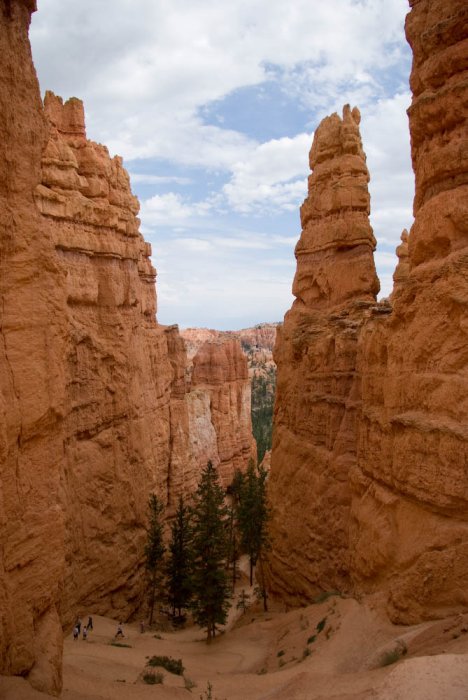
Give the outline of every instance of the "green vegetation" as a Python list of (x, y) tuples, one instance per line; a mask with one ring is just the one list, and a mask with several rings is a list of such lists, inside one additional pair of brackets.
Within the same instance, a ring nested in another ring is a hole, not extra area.
[(145, 672), (143, 675), (143, 681), (148, 684), (162, 684), (163, 682), (164, 675), (160, 672), (156, 672), (148, 671), (150, 672)]
[(398, 642), (396, 647), (393, 649), (383, 653), (380, 659), (379, 666), (384, 667), (392, 664), (400, 660), (407, 652), (407, 648), (405, 642)]
[(172, 610), (173, 618), (182, 618), (182, 610), (188, 608), (192, 597), (192, 572), (193, 566), (192, 543), (193, 534), (191, 524), (190, 509), (185, 505), (182, 497), (180, 497), (175, 518), (171, 526), (171, 538), (168, 549), (168, 559), (166, 565), (167, 587), (167, 598)]
[(252, 428), (253, 434), (257, 444), (257, 454), (258, 464), (262, 461), (266, 451), (271, 449), (272, 443), (273, 414), (276, 385), (276, 369), (273, 367), (266, 367), (264, 375), (256, 372), (252, 375), (251, 386), (251, 408)]
[(181, 659), (175, 659), (171, 657), (165, 656), (152, 656), (148, 661), (148, 665), (152, 667), (157, 667), (159, 666), (165, 668), (167, 671), (176, 675), (183, 675), (184, 667)]
[(307, 640), (307, 644), (309, 644), (313, 643), (316, 639), (316, 635), (311, 635)]
[(162, 577), (162, 568), (161, 566), (165, 551), (163, 540), (163, 527), (161, 519), (164, 510), (164, 506), (155, 494), (151, 494), (148, 502), (149, 516), (149, 527), (147, 533), (147, 542), (145, 548), (145, 566), (148, 579), (149, 611), (149, 625), (153, 623), (154, 608), (157, 592), (161, 585)]
[(320, 621), (319, 622), (316, 627), (318, 633), (322, 632), (325, 627), (327, 620), (326, 616), (325, 618), (324, 618)]
[(191, 605), (196, 623), (206, 630), (208, 643), (215, 636), (217, 624), (225, 624), (229, 605), (228, 601), (229, 593), (225, 563), (228, 545), (225, 527), (228, 513), (224, 504), (224, 493), (219, 483), (217, 472), (212, 463), (208, 462), (195, 495), (192, 511), (193, 533), (193, 597)]

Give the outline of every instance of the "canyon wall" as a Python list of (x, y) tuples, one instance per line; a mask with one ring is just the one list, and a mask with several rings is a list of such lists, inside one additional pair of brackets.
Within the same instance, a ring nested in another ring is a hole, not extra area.
[[(68, 629), (76, 616), (92, 612), (125, 618), (141, 605), (144, 583), (142, 558), (146, 535), (148, 494), (156, 492), (171, 515), (179, 495), (192, 493), (204, 463), (193, 446), (206, 451), (204, 425), (198, 421), (195, 394), (210, 413), (209, 441), (214, 439), (224, 473), (246, 463), (251, 441), (247, 365), (237, 341), (197, 365), (192, 388), (188, 383), (186, 348), (176, 326), (164, 327), (156, 322), (155, 272), (149, 258), (152, 251), (139, 232), (138, 205), (121, 159), (86, 137), (83, 103), (74, 97), (66, 102), (48, 92), (42, 105), (27, 38), (33, 2), (0, 0), (0, 46), (5, 77), (0, 90), (0, 228), (0, 565), (0, 673), (24, 675), (39, 689), (58, 694), (61, 686), (62, 627)], [(230, 429), (230, 442), (222, 443), (220, 431)]]
[[(205, 466), (208, 457), (218, 469), (221, 482), (225, 487), (231, 483), (236, 470), (245, 471), (251, 458), (255, 460), (256, 451), (252, 433), (251, 410), (251, 392), (246, 359), (237, 340), (229, 339), (216, 342), (205, 342), (193, 357), (190, 381), (191, 392), (188, 397), (190, 403), (189, 413), (191, 424), (190, 433), (198, 443), (193, 445), (191, 452), (199, 455), (200, 467)], [(205, 415), (205, 422), (213, 427), (211, 443), (208, 439), (204, 446), (201, 437), (206, 434), (209, 439), (209, 433), (196, 428), (196, 423)]]
[(367, 184), (369, 177), (359, 131), (360, 113), (345, 106), (342, 119), (336, 114), (323, 120), (316, 130), (310, 156), (311, 174), (308, 185), (308, 196), (301, 209), (302, 234), (296, 247), (297, 269), (293, 289), (296, 299), (278, 334), (274, 357), (278, 366), (271, 474), (269, 488), (273, 509), (270, 589), (290, 602), (299, 604), (323, 589), (348, 589), (350, 584), (347, 556), (350, 501), (348, 473), (356, 461), (355, 416), (359, 406), (355, 388), (358, 371), (356, 366), (359, 335), (364, 320), (374, 305), (379, 286), (373, 259), (375, 241), (368, 217), (370, 202)]
[(62, 636), (59, 615), (59, 603), (65, 567), (64, 546), (66, 516), (63, 501), (63, 428), (66, 411), (64, 355), (70, 350), (66, 330), (65, 276), (57, 262), (52, 234), (35, 206), (33, 195), (36, 184), (40, 181), (41, 154), (47, 138), (47, 128), (29, 46), (28, 29), (34, 1), (0, 1), (0, 47), (2, 79), (0, 85), (0, 475), (0, 673), (29, 674), (32, 682), (42, 690), (59, 690), (61, 681)]
[[(371, 303), (375, 288), (362, 164), (344, 173), (343, 167), (329, 168), (351, 186), (352, 195), (346, 198), (332, 180), (321, 188), (321, 169), (333, 151), (322, 139), (329, 120), (318, 127), (311, 153), (310, 193), (301, 212), (304, 229), (297, 248), (298, 268), (293, 289), (296, 299), (277, 342), (278, 386), (271, 484), (274, 510), (270, 584), (273, 591), (292, 603), (312, 599), (320, 589), (381, 594), (393, 621), (408, 622), (449, 614), (468, 606), (467, 440), (468, 394), (468, 243), (467, 228), (468, 160), (466, 123), (467, 107), (467, 7), (461, 0), (421, 0), (412, 2), (406, 25), (407, 36), (414, 53), (411, 83), (413, 98), (409, 113), (413, 164), (416, 180), (414, 206), (415, 222), (409, 234), (403, 231), (391, 302)], [(343, 223), (358, 203), (362, 215), (356, 253), (350, 245), (354, 227)]]
[(458, 0), (412, 2), (406, 25), (407, 38), (414, 52), (410, 84), (414, 95), (408, 111), (413, 165), (415, 174), (414, 225), (399, 247), (391, 316), (367, 323), (361, 339), (362, 407), (358, 437), (358, 465), (351, 475), (352, 503), (350, 526), (351, 567), (355, 587), (364, 591), (385, 590), (389, 613), (394, 621), (411, 622), (427, 617), (443, 616), (468, 606), (468, 323), (468, 156), (467, 139), (468, 75), (468, 9), (465, 2)]

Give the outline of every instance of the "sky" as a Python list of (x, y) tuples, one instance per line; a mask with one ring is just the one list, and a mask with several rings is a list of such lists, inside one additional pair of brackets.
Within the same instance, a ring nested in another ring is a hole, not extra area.
[(42, 92), (49, 89), (66, 99), (73, 96), (84, 100), (88, 138), (107, 145), (112, 155), (120, 154), (130, 174), (133, 192), (140, 198), (141, 233), (152, 244), (153, 264), (157, 269), (158, 319), (160, 323), (233, 330), (264, 322), (281, 321), (293, 300), (291, 290), (295, 269), (294, 247), (301, 232), (299, 208), (307, 192), (308, 158), (314, 130), (322, 118), (350, 103), (362, 111), (361, 132), (370, 175), (371, 221), (377, 241), (376, 264), (384, 297), (391, 292), (396, 249), (403, 229), (411, 226), (414, 188), (406, 110), (410, 103), (408, 80), (412, 55), (404, 37), (404, 19), (409, 7), (405, 0), (250, 0), (79, 0), (39, 0), (30, 33), (33, 56)]

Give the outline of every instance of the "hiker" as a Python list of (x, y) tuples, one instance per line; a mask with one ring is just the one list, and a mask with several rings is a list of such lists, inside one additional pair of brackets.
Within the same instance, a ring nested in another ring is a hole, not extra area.
[(88, 634), (87, 626), (84, 626), (83, 629), (83, 640), (86, 641), (87, 639), (87, 632)]
[(142, 633), (142, 635), (145, 631), (145, 623), (146, 622), (142, 621), (140, 623), (140, 633)]
[(125, 636), (122, 629), (122, 622), (119, 622), (115, 636), (115, 638), (119, 637), (123, 637)]
[(82, 623), (80, 618), (78, 617), (76, 621), (75, 625), (78, 629), (78, 634), (80, 634), (81, 630), (81, 625)]
[(79, 630), (77, 625), (76, 624), (73, 630), (73, 637), (74, 641), (78, 640), (79, 634)]
[(87, 627), (88, 631), (91, 630), (93, 630), (93, 621), (91, 616), (89, 616), (88, 619)]

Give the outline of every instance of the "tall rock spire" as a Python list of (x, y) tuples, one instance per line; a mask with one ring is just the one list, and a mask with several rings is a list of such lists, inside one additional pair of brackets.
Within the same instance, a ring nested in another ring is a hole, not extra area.
[(335, 113), (322, 121), (316, 130), (309, 160), (312, 173), (309, 177), (308, 196), (301, 208), (302, 235), (296, 247), (297, 269), (292, 292), (303, 305), (310, 308), (329, 308), (354, 298), (373, 300), (379, 288), (372, 254), (376, 244), (369, 221), (370, 199), (368, 188), (369, 176), (359, 130), (360, 116), (359, 109), (345, 105), (342, 119)]
[(296, 299), (279, 333), (275, 351), (278, 373), (270, 491), (273, 505), (272, 535), (273, 547), (270, 559), (270, 585), (273, 591), (294, 603), (313, 598), (322, 587), (348, 589), (350, 584), (347, 562), (347, 533), (351, 493), (347, 476), (356, 459), (356, 414), (359, 404), (355, 395), (356, 359), (359, 330), (379, 288), (373, 258), (375, 241), (369, 221), (370, 200), (367, 186), (369, 177), (359, 131), (360, 113), (346, 105), (341, 119), (336, 113), (324, 119), (316, 130), (310, 154), (311, 173), (308, 196), (301, 209), (302, 233), (296, 248), (297, 268), (293, 289)]

